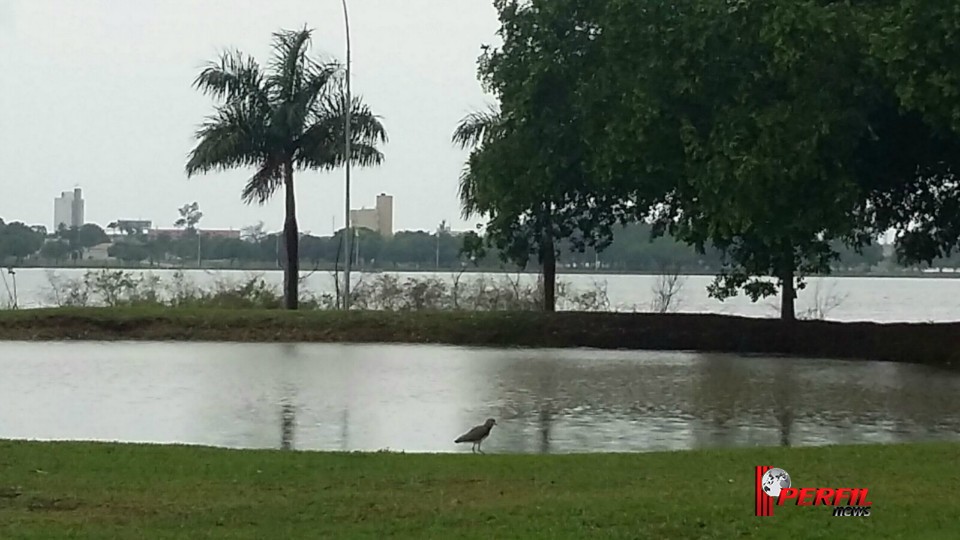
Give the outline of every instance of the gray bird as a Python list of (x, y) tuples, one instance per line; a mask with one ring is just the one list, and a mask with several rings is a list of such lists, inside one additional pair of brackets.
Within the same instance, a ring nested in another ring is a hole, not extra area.
[(482, 450), (480, 446), (483, 440), (488, 437), (493, 427), (496, 423), (494, 418), (487, 419), (483, 425), (479, 425), (474, 427), (454, 441), (456, 443), (463, 443), (468, 442), (472, 443), (471, 451), (474, 452), (478, 451), (482, 454)]

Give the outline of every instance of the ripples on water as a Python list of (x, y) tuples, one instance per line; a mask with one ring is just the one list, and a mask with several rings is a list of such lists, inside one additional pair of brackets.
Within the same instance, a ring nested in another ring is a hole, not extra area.
[(231, 447), (336, 450), (402, 450), (410, 452), (469, 451), (469, 447), (452, 444), (457, 435), (491, 415), (500, 422), (484, 445), (486, 451), (520, 453), (645, 451), (719, 447), (901, 442), (923, 440), (960, 440), (960, 374), (904, 364), (785, 359), (686, 353), (475, 349), (412, 345), (365, 345), (0, 343), (0, 438), (79, 439), (191, 443)]

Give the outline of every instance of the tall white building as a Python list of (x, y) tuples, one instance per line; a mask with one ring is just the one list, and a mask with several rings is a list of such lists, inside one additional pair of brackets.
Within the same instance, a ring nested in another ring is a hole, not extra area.
[(84, 223), (84, 202), (80, 188), (75, 188), (72, 192), (68, 191), (60, 193), (62, 195), (54, 200), (54, 230), (58, 230), (61, 224), (68, 228), (77, 227), (81, 227)]
[(388, 238), (393, 236), (393, 197), (385, 194), (381, 194), (377, 196), (375, 208), (370, 209), (366, 208), (362, 208), (358, 210), (351, 210), (350, 214), (351, 226), (358, 228), (365, 228), (377, 232), (383, 237)]

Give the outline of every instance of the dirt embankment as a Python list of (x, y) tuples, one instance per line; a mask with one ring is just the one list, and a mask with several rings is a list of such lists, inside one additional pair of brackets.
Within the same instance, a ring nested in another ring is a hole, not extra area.
[(30, 311), (0, 312), (0, 340), (175, 340), (273, 342), (364, 342), (439, 343), (461, 345), (543, 347), (588, 347), (610, 349), (687, 350), (717, 352), (771, 354), (810, 357), (883, 360), (945, 366), (960, 366), (960, 323), (901, 323), (893, 324), (804, 321), (787, 324), (777, 320), (694, 314), (538, 313), (479, 313), (295, 312), (265, 311), (90, 309), (55, 309)]

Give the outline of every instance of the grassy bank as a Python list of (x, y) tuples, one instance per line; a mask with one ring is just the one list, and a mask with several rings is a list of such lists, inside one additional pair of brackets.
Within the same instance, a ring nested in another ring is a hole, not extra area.
[(784, 324), (777, 320), (714, 315), (668, 314), (484, 312), (361, 312), (252, 310), (101, 308), (0, 311), (0, 340), (170, 340), (284, 342), (360, 342), (436, 343), (483, 346), (558, 347), (589, 347), (606, 349), (687, 350), (852, 359), (869, 359), (928, 364), (947, 367), (960, 366), (960, 323), (911, 324), (843, 323), (811, 321)]
[[(718, 538), (956, 538), (955, 516), (960, 514), (960, 479), (952, 466), (960, 457), (960, 446), (945, 444), (742, 450), (620, 455), (513, 456), (285, 453), (270, 451), (233, 451), (204, 448), (60, 443), (0, 442), (0, 537), (5, 538), (467, 538)], [(868, 518), (835, 518), (827, 507), (777, 507), (771, 519), (753, 516), (753, 466), (760, 464), (780, 466), (790, 473), (796, 487), (867, 487), (874, 510)]]

